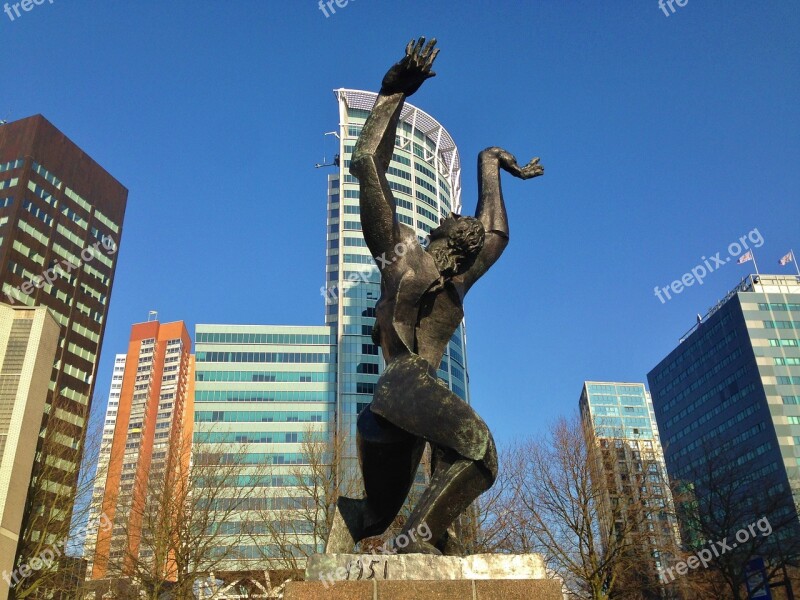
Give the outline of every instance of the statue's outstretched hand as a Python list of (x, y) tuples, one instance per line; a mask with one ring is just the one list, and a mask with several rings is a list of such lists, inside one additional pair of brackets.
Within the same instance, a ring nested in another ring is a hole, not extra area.
[(544, 174), (544, 168), (539, 163), (539, 159), (538, 157), (531, 160), (528, 164), (523, 167), (519, 168), (519, 172), (516, 176), (522, 179), (529, 179), (540, 176)]
[(381, 90), (381, 94), (389, 94), (402, 93), (409, 97), (418, 90), (424, 81), (436, 75), (431, 69), (434, 61), (440, 50), (435, 48), (436, 38), (430, 40), (426, 46), (424, 37), (420, 37), (416, 43), (413, 39), (406, 48), (406, 55), (397, 63), (391, 67), (384, 77)]
[(518, 165), (515, 157), (506, 151), (500, 150), (498, 158), (500, 167), (512, 175), (524, 180), (540, 176), (544, 174), (544, 168), (539, 164), (540, 158), (533, 158), (528, 164), (522, 167)]

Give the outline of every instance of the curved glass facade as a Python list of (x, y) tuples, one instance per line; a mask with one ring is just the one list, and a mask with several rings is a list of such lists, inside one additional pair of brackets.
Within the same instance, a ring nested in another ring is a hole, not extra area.
[[(345, 452), (345, 472), (353, 472), (357, 462), (355, 446), (356, 418), (361, 409), (370, 402), (377, 380), (385, 365), (379, 348), (373, 344), (371, 336), (374, 319), (374, 308), (380, 294), (380, 275), (364, 240), (360, 225), (358, 180), (349, 174), (350, 158), (359, 134), (377, 97), (374, 92), (340, 89), (335, 91), (339, 109), (339, 168), (328, 179), (328, 196), (326, 284), (326, 321), (337, 334), (338, 346), (336, 421), (338, 433), (349, 440)], [(398, 219), (415, 229), (421, 242), (426, 244), (426, 236), (452, 211), (461, 212), (461, 166), (459, 153), (449, 133), (431, 116), (406, 102), (398, 126), (396, 144), (387, 177), (395, 198)], [(464, 400), (469, 401), (465, 330), (463, 322), (453, 336), (438, 371), (439, 378)]]

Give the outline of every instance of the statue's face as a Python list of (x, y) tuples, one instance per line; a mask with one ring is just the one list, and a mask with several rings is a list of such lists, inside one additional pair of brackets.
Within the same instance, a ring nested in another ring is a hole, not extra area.
[(462, 217), (453, 213), (441, 221), (440, 225), (430, 233), (431, 242), (427, 250), (433, 255), (440, 272), (447, 277), (451, 277), (464, 272), (471, 266), (482, 248), (485, 237), (484, 229), (481, 222), (471, 217)]

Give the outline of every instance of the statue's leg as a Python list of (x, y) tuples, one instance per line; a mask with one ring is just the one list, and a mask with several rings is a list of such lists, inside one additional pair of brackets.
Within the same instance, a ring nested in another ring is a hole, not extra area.
[[(489, 489), (495, 480), (497, 459), (494, 442), (490, 439), (485, 458), (477, 461), (466, 458), (453, 451), (440, 450), (430, 484), (423, 494), (413, 511), (402, 533), (396, 538), (399, 553), (427, 553), (438, 554), (448, 545), (448, 530), (456, 519), (485, 491)], [(408, 544), (403, 547), (399, 543), (407, 540)]]
[(391, 524), (404, 504), (414, 480), (425, 446), (425, 441), (402, 430), (375, 414), (367, 406), (358, 417), (357, 430), (357, 443), (366, 496), (362, 499), (352, 499), (343, 496), (339, 498), (333, 526), (326, 550), (327, 553), (351, 552), (354, 544), (365, 538), (382, 534)]

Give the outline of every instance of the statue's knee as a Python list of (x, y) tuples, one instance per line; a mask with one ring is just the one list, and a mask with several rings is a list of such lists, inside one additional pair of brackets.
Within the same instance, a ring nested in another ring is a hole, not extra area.
[(488, 484), (486, 489), (488, 489), (493, 485), (497, 478), (498, 472), (498, 457), (495, 442), (490, 434), (485, 456), (481, 462), (487, 473)]
[(371, 169), (375, 169), (374, 157), (372, 154), (366, 153), (359, 153), (352, 156), (349, 170), (351, 175), (360, 178)]

